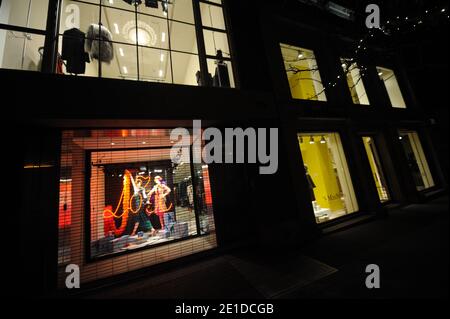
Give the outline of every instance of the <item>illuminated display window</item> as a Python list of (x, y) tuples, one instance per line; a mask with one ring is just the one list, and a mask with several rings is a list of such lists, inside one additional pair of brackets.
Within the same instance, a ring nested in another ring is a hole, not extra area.
[(300, 148), (303, 160), (305, 166), (306, 176), (309, 188), (309, 195), (312, 202), (317, 223), (323, 223), (358, 211), (358, 206), (349, 171), (339, 134), (337, 133), (302, 133), (298, 135)]
[(341, 65), (345, 74), (346, 74), (347, 84), (349, 88), (352, 98), (354, 104), (363, 105), (370, 105), (366, 90), (364, 85), (361, 71), (357, 63), (350, 59), (341, 59)]
[[(85, 264), (82, 272), (91, 273), (97, 279), (111, 274), (111, 268), (124, 255), (128, 256), (122, 268), (116, 269), (118, 273), (181, 257), (215, 247), (216, 243), (212, 198), (208, 165), (181, 162), (176, 163), (171, 160), (171, 152), (170, 131), (163, 129), (138, 129), (136, 130), (114, 130), (64, 131), (61, 162), (59, 225), (59, 264), (62, 266), (68, 263)], [(178, 153), (192, 155), (196, 150), (192, 144), (179, 146)], [(103, 266), (98, 268), (99, 263)]]
[(381, 162), (375, 142), (374, 138), (366, 136), (368, 137), (362, 137), (363, 142), (370, 166), (372, 174), (377, 190), (379, 198), (382, 203), (387, 202), (391, 199), (389, 192), (388, 185), (386, 180)]
[(390, 101), (393, 108), (400, 108), (404, 109), (407, 107), (405, 102), (399, 85), (395, 74), (393, 70), (386, 68), (381, 67), (377, 67), (378, 75), (381, 81), (383, 81), (385, 87), (389, 96)]
[(313, 51), (311, 50), (284, 44), (280, 44), (281, 51), (284, 63), (286, 74), (289, 84), (292, 98), (297, 99), (323, 101), (327, 100), (325, 93), (316, 59)]
[[(143, 3), (135, 7), (123, 1), (115, 0), (92, 0), (88, 2), (73, 0), (63, 0), (61, 13), (59, 50), (63, 61), (61, 73), (144, 81), (192, 85), (207, 85), (226, 87), (234, 87), (231, 56), (222, 4), (217, 2), (211, 4), (199, 2), (201, 21), (195, 21), (193, 0), (164, 1), (158, 0), (155, 7), (147, 7)], [(206, 81), (201, 81), (200, 60), (197, 39), (196, 24), (202, 25), (206, 55), (205, 60), (206, 64), (214, 63), (212, 67), (208, 67), (210, 78)], [(84, 43), (77, 52), (72, 51), (80, 41)]]
[(420, 191), (434, 187), (435, 183), (432, 175), (424, 152), (420, 140), (418, 133), (414, 131), (407, 131), (401, 130), (399, 134), (400, 141), (407, 159), (407, 164), (413, 177), (414, 182), (416, 187), (418, 191)]

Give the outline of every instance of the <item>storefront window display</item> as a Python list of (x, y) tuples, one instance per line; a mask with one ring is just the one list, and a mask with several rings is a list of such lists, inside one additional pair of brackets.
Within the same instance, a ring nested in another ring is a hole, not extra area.
[(379, 198), (382, 203), (389, 201), (391, 199), (390, 196), (387, 182), (384, 174), (383, 169), (379, 155), (376, 147), (375, 140), (371, 137), (362, 137), (363, 142), (370, 166), (371, 170), (377, 190)]
[[(84, 250), (89, 260), (160, 246), (214, 233), (214, 221), (212, 209), (212, 199), (208, 166), (200, 164), (174, 163), (171, 159), (171, 146), (169, 130), (143, 130), (116, 130), (64, 131), (62, 161), (62, 175), (60, 185), (60, 262), (67, 261), (78, 251), (73, 244), (84, 237), (86, 244)], [(182, 151), (191, 154), (194, 148), (190, 143), (182, 147)], [(87, 233), (82, 234), (82, 230), (77, 228), (74, 224), (85, 223)], [(76, 238), (75, 233), (81, 238)]]
[[(221, 5), (200, 3), (202, 21), (195, 21), (193, 4), (192, 0), (162, 1), (155, 1), (153, 7), (138, 1), (136, 6), (120, 0), (94, 0), (88, 1), (64, 0), (62, 5), (59, 42), (61, 73), (112, 78), (191, 85), (205, 85), (200, 78), (200, 64), (196, 28), (196, 24), (204, 24), (205, 45), (208, 59), (212, 59), (218, 65), (211, 69), (213, 73), (223, 64), (224, 72), (220, 73), (222, 81), (215, 81), (216, 86), (233, 87), (234, 81), (231, 69), (231, 56), (228, 44), (228, 37)], [(214, 73), (208, 84), (213, 85)]]
[(289, 83), (291, 94), (293, 99), (298, 99), (322, 101), (327, 101), (317, 62), (313, 51), (306, 49), (285, 44), (280, 44), (281, 51), (284, 62), (286, 74)]
[(424, 152), (420, 140), (418, 133), (414, 131), (405, 131), (403, 130), (399, 132), (399, 138), (406, 156), (407, 160), (407, 164), (413, 177), (417, 190), (420, 191), (434, 187), (435, 183), (432, 175)]
[(306, 176), (309, 187), (309, 196), (312, 202), (317, 223), (323, 223), (358, 211), (358, 205), (352, 183), (341, 141), (338, 133), (327, 133), (302, 133), (298, 135), (299, 143), (302, 156), (305, 167)]

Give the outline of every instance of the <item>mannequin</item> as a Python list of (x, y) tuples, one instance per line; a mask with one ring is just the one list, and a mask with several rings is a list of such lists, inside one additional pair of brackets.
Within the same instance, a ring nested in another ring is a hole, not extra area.
[(316, 186), (313, 180), (309, 174), (308, 169), (309, 168), (305, 165), (304, 165), (306, 176), (308, 182), (308, 186), (310, 191), (311, 201), (314, 202), (316, 201), (315, 194), (314, 195), (314, 190), (316, 187)]
[(164, 227), (165, 225), (164, 219), (164, 215), (168, 210), (167, 206), (166, 205), (166, 199), (167, 195), (171, 193), (171, 189), (169, 187), (162, 183), (162, 177), (158, 176), (154, 177), (155, 185), (151, 191), (149, 192), (148, 197), (155, 196), (154, 201), (155, 208), (155, 212), (158, 216), (160, 220), (161, 226)]

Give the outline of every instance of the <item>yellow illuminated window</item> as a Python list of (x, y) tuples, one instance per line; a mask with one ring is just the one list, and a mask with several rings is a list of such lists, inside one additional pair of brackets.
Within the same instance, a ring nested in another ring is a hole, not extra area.
[(313, 51), (302, 48), (284, 44), (280, 44), (282, 54), (284, 62), (286, 74), (288, 79), (292, 98), (297, 99), (323, 101), (327, 100), (321, 78), (316, 59)]
[(317, 223), (321, 223), (347, 215), (358, 211), (358, 206), (348, 167), (339, 134), (335, 133), (301, 133), (298, 136), (303, 161), (305, 166), (306, 176), (309, 188), (309, 194), (305, 195), (310, 197), (312, 202)]
[(377, 67), (377, 70), (379, 77), (383, 82), (386, 88), (387, 92), (389, 96), (392, 107), (397, 108), (407, 108), (399, 85), (394, 71), (386, 68), (381, 67)]

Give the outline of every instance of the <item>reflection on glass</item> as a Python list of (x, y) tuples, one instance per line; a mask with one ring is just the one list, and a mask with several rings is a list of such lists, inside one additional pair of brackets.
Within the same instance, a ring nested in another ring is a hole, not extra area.
[(411, 131), (400, 131), (399, 134), (400, 141), (401, 143), (407, 159), (407, 164), (413, 177), (414, 182), (418, 191), (421, 191), (436, 186), (433, 178), (425, 155), (417, 132)]
[(362, 77), (361, 71), (356, 62), (349, 59), (341, 59), (342, 67), (345, 74), (346, 74), (347, 82), (352, 98), (354, 104), (366, 105), (370, 105), (370, 104), (365, 88)]
[(384, 84), (388, 93), (392, 107), (397, 108), (407, 108), (399, 85), (396, 77), (394, 71), (386, 68), (377, 67), (377, 71), (380, 79)]
[(362, 137), (363, 141), (366, 152), (374, 180), (377, 190), (379, 198), (381, 202), (386, 202), (390, 200), (390, 195), (388, 189), (387, 182), (383, 170), (377, 149), (375, 143), (374, 139), (371, 137)]
[(292, 98), (299, 99), (323, 101), (327, 100), (315, 56), (313, 51), (297, 47), (284, 44), (280, 44), (286, 72), (287, 80), (288, 78)]
[(358, 206), (346, 160), (339, 135), (336, 133), (302, 133), (298, 135), (301, 152), (303, 160), (305, 166), (306, 176), (309, 188), (309, 195), (312, 202), (317, 223), (321, 223), (353, 213), (358, 210)]

